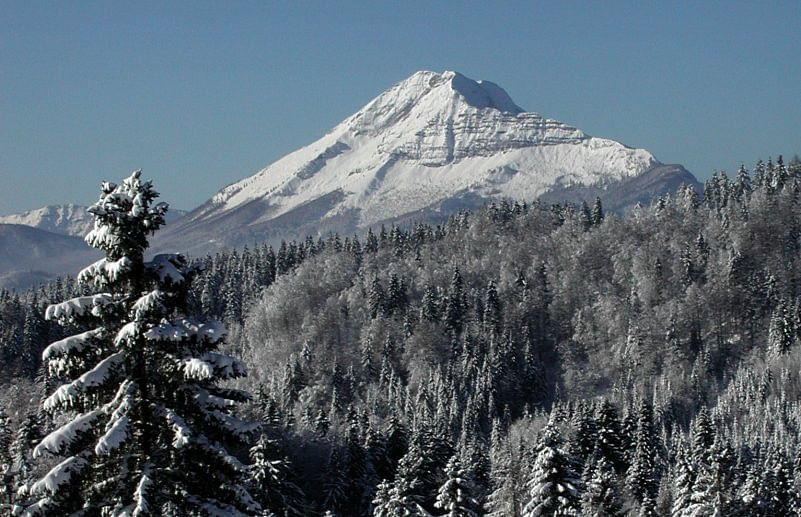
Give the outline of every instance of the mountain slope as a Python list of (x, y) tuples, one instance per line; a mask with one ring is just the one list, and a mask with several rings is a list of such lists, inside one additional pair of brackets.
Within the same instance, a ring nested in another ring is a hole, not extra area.
[(100, 258), (100, 253), (86, 245), (81, 238), (50, 232), (25, 225), (9, 224), (0, 224), (0, 288), (24, 288), (47, 279), (66, 274), (73, 274), (82, 268)]
[[(52, 205), (16, 214), (0, 216), (0, 224), (11, 224), (24, 225), (63, 235), (82, 237), (92, 229), (94, 221), (92, 215), (88, 213), (86, 206), (71, 204), (63, 204), (61, 205)], [(167, 223), (174, 221), (186, 214), (186, 211), (172, 209), (168, 212)]]
[(87, 211), (85, 206), (69, 204), (52, 205), (16, 214), (0, 216), (0, 223), (9, 224), (24, 225), (64, 235), (80, 236), (84, 235), (92, 228), (93, 220), (91, 215)]
[[(73, 274), (100, 257), (100, 253), (85, 244), (83, 237), (93, 227), (94, 219), (85, 206), (67, 204), (65, 205), (53, 205), (17, 214), (0, 216), (0, 288), (10, 288), (21, 289), (38, 284), (61, 275)], [(179, 210), (169, 210), (167, 217), (168, 224), (182, 217), (187, 212)]]
[[(618, 142), (589, 136), (578, 129), (519, 108), (500, 86), (484, 81), (474, 81), (454, 72), (419, 72), (387, 90), (315, 142), (288, 155), (259, 172), (225, 188), (166, 232), (158, 241), (196, 251), (333, 230), (348, 232), (383, 222), (433, 214), (445, 215), (449, 207), (475, 206), (490, 198), (505, 197), (530, 201), (547, 193), (570, 200), (587, 189), (602, 194), (613, 193), (616, 184), (624, 183), (634, 191), (618, 196), (622, 202), (663, 193), (680, 180), (695, 183), (694, 178), (680, 166), (665, 167), (646, 150), (629, 148)], [(656, 182), (643, 196), (630, 180), (647, 175)]]

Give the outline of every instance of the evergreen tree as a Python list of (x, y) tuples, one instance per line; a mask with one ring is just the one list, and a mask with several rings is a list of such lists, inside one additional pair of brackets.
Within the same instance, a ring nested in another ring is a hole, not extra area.
[(384, 481), (378, 485), (376, 495), (372, 502), (374, 508), (373, 513), (374, 517), (404, 517), (421, 516), (419, 517), (431, 516), (420, 505), (408, 483), (405, 479), (397, 479), (393, 482)]
[(386, 306), (386, 296), (382, 285), (377, 276), (372, 281), (368, 295), (369, 311), (371, 317), (376, 318), (378, 314), (383, 314)]
[(600, 455), (608, 460), (618, 473), (625, 473), (626, 465), (622, 443), (622, 435), (621, 426), (617, 410), (611, 401), (604, 399), (597, 408), (595, 422), (597, 440), (596, 447)]
[(672, 517), (682, 517), (688, 512), (692, 503), (693, 489), (696, 477), (692, 465), (682, 452), (677, 458), (676, 469), (676, 473), (674, 479), (674, 492), (673, 503), (671, 513)]
[[(226, 449), (231, 440), (245, 441), (253, 426), (231, 415), (233, 403), (249, 399), (247, 393), (217, 386), (218, 381), (244, 376), (245, 370), (241, 362), (215, 351), (226, 333), (220, 324), (200, 322), (186, 315), (188, 287), (195, 270), (179, 255), (159, 255), (146, 263), (147, 235), (163, 225), (167, 204), (152, 205), (158, 193), (135, 172), (120, 185), (102, 183), (100, 200), (88, 210), (95, 218), (94, 228), (86, 237), (87, 244), (105, 252), (105, 257), (82, 271), (77, 278), (83, 286), (103, 289), (99, 294), (83, 296), (47, 307), (46, 318), (65, 325), (84, 324), (90, 330), (53, 343), (42, 353), (51, 378), (65, 380), (43, 403), (44, 411), (77, 415), (44, 438), (33, 452), (67, 456), (31, 487), (31, 493), (40, 499), (29, 509), (32, 513), (69, 514), (73, 512), (149, 514), (167, 513), (178, 506), (186, 512), (249, 513), (259, 508), (241, 482), (246, 467)], [(202, 476), (196, 475), (198, 465), (204, 465)]]
[(627, 483), (630, 490), (641, 504), (647, 498), (652, 500), (656, 497), (658, 488), (657, 469), (657, 458), (656, 439), (653, 427), (653, 412), (651, 404), (644, 401), (639, 407), (638, 414), (635, 449), (631, 464), (628, 470)]
[(600, 226), (603, 221), (604, 217), (604, 213), (600, 197), (596, 197), (592, 210), (592, 222), (593, 226)]
[(450, 517), (473, 517), (477, 515), (475, 509), (477, 506), (477, 502), (472, 495), (472, 488), (470, 480), (462, 467), (458, 458), (455, 454), (448, 462), (445, 471), (447, 480), (439, 489), (436, 501), (434, 505), (437, 508), (444, 511), (441, 515), (446, 515)]
[(600, 457), (594, 464), (586, 485), (586, 490), (582, 496), (581, 507), (581, 514), (585, 516), (609, 517), (623, 515), (623, 503), (615, 473), (611, 464), (605, 457)]
[(266, 434), (261, 434), (259, 440), (250, 450), (249, 481), (249, 488), (254, 497), (260, 504), (262, 511), (268, 511), (282, 516), (304, 515), (305, 511), (302, 505), (302, 492), (294, 482), (286, 460), (281, 459), (276, 442), (268, 438)]
[(31, 485), (33, 481), (33, 475), (35, 466), (33, 462), (32, 453), (36, 444), (41, 437), (41, 427), (38, 417), (33, 413), (29, 413), (17, 431), (16, 436), (11, 445), (12, 474), (14, 479), (14, 488), (18, 495), (26, 499), (30, 492)]
[(13, 470), (12, 457), (10, 448), (12, 441), (13, 433), (10, 427), (9, 420), (1, 405), (0, 407), (0, 509), (9, 508), (14, 501)]
[(560, 515), (580, 515), (581, 482), (574, 466), (574, 460), (561, 447), (561, 437), (554, 424), (550, 423), (545, 428), (538, 445), (537, 456), (527, 486), (529, 490), (529, 498), (523, 509), (523, 517), (529, 517)]

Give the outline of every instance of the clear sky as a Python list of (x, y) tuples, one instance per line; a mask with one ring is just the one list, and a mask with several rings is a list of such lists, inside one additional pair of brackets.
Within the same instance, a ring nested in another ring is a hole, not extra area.
[(801, 1), (656, 2), (646, 1), (551, 2), (404, 1), (192, 2), (49, 2), (0, 0), (0, 215), (65, 202), (88, 204), (96, 199), (100, 180), (116, 181), (139, 167), (173, 207), (193, 209), (225, 185), (250, 175), (285, 154), (311, 142), (387, 88), (418, 70), (456, 70), (471, 78), (490, 80), (505, 88), (518, 105), (583, 129), (587, 133), (648, 149), (663, 163), (681, 163), (702, 180), (716, 170), (734, 172), (740, 163), (801, 152)]

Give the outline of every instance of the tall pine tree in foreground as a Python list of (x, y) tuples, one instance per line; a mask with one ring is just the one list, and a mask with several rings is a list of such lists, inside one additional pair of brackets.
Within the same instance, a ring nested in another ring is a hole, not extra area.
[(228, 448), (246, 439), (254, 427), (231, 414), (236, 402), (248, 401), (248, 393), (219, 387), (218, 382), (245, 375), (243, 363), (216, 351), (225, 336), (225, 329), (216, 322), (201, 322), (186, 315), (188, 289), (194, 270), (181, 255), (157, 255), (152, 261), (144, 261), (149, 235), (163, 225), (167, 204), (153, 204), (158, 193), (135, 172), (120, 185), (102, 183), (100, 199), (88, 210), (95, 218), (94, 229), (84, 238), (89, 245), (106, 253), (104, 258), (84, 269), (77, 278), (81, 285), (100, 291), (47, 307), (46, 318), (67, 325), (79, 325), (89, 330), (51, 344), (42, 354), (50, 377), (62, 383), (43, 403), (44, 411), (69, 417), (68, 422), (44, 438), (34, 450), (35, 457), (47, 453), (63, 457), (46, 475), (32, 485), (30, 494), (39, 499), (27, 509), (29, 514), (66, 515), (74, 513), (92, 515), (234, 515), (259, 511), (242, 480), (247, 470)]

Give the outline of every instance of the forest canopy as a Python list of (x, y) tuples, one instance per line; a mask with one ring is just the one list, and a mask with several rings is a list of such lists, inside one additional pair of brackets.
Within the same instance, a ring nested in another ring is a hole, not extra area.
[[(801, 399), (801, 162), (778, 159), (729, 176), (716, 172), (700, 194), (687, 187), (622, 215), (605, 213), (600, 200), (579, 206), (498, 201), (475, 213), (458, 213), (441, 225), (377, 228), (358, 236), (330, 235), (271, 247), (261, 244), (195, 260), (204, 266), (190, 286), (187, 310), (201, 317), (222, 319), (230, 331), (224, 351), (244, 360), (249, 375), (230, 384), (257, 394), (241, 416), (261, 422), (263, 433), (239, 458), (251, 465), (250, 491), (262, 506), (278, 514), (389, 515), (471, 515), (630, 514), (657, 515), (788, 515), (801, 509)], [(23, 293), (0, 291), (0, 352), (4, 361), (2, 408), (12, 419), (0, 420), (0, 450), (5, 475), (2, 502), (12, 504), (16, 490), (37, 468), (25, 446), (55, 425), (35, 407), (54, 388), (41, 373), (41, 350), (67, 331), (42, 319), (45, 305), (85, 293), (72, 279), (65, 279)]]

